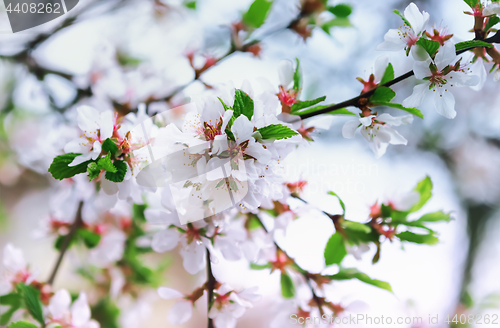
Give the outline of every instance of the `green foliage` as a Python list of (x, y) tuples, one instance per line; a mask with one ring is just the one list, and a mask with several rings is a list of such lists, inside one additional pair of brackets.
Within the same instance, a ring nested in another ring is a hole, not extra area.
[(68, 166), (76, 157), (82, 155), (78, 153), (68, 153), (66, 154), (57, 156), (53, 161), (49, 168), (48, 172), (50, 172), (54, 178), (60, 180), (72, 177), (78, 174), (85, 173), (87, 170), (87, 165), (92, 161), (87, 161), (77, 165), (73, 166)]
[(108, 180), (113, 182), (118, 183), (123, 181), (127, 171), (128, 167), (127, 163), (121, 160), (115, 160), (113, 164), (116, 169), (116, 172), (113, 172), (107, 171), (104, 177)]
[(293, 78), (294, 83), (293, 88), (294, 90), (298, 92), (301, 90), (302, 86), (302, 78), (300, 68), (300, 62), (298, 58), (296, 58), (296, 67)]
[(196, 9), (197, 3), (196, 1), (188, 1), (184, 3), (185, 7), (189, 9), (195, 10)]
[(327, 10), (333, 14), (338, 17), (344, 18), (349, 16), (352, 12), (352, 8), (349, 4), (342, 4), (344, 3), (333, 6), (331, 6), (327, 7)]
[(343, 215), (345, 215), (345, 211), (346, 211), (344, 202), (342, 200), (336, 193), (332, 191), (328, 191), (328, 194), (336, 197), (338, 200), (343, 211)]
[(365, 283), (388, 291), (392, 293), (392, 288), (389, 283), (379, 280), (373, 279), (364, 273), (361, 272), (354, 268), (341, 268), (337, 274), (328, 276), (331, 280), (344, 280), (357, 279)]
[(292, 105), (290, 114), (294, 114), (294, 113), (299, 111), (299, 110), (313, 106), (325, 100), (327, 96), (323, 96), (312, 100), (304, 101), (299, 101), (296, 103), (295, 103)]
[(425, 244), (432, 245), (436, 244), (439, 240), (434, 234), (435, 233), (431, 232), (427, 234), (417, 234), (409, 231), (405, 231), (405, 232), (398, 233), (396, 236), (402, 241), (404, 241), (421, 244)]
[(410, 212), (413, 212), (417, 211), (423, 207), (428, 201), (432, 196), (432, 192), (433, 186), (432, 182), (429, 176), (426, 176), (423, 180), (418, 183), (414, 190), (420, 194), (420, 198), (418, 202), (411, 208)]
[(330, 35), (330, 29), (334, 27), (351, 27), (352, 25), (348, 18), (342, 17), (336, 17), (331, 20), (326, 22), (321, 25), (322, 30), (326, 33)]
[(386, 103), (393, 99), (396, 95), (396, 94), (393, 90), (388, 87), (381, 86), (381, 87), (376, 88), (373, 95), (369, 98), (370, 103), (374, 104), (381, 103)]
[(103, 150), (114, 155), (118, 151), (118, 147), (114, 141), (112, 139), (108, 138), (102, 143), (102, 150)]
[(119, 319), (120, 310), (113, 301), (108, 298), (103, 298), (94, 306), (93, 306), (91, 311), (93, 319), (99, 322), (101, 327), (112, 328), (119, 328), (118, 317)]
[(424, 117), (420, 110), (416, 108), (407, 108), (401, 105), (401, 104), (389, 102), (378, 102), (377, 101), (376, 106), (385, 106), (399, 109), (407, 112), (419, 117), (423, 119)]
[(81, 239), (87, 248), (92, 248), (96, 247), (99, 243), (101, 239), (100, 235), (96, 233), (86, 229), (81, 228), (77, 230), (77, 234)]
[(22, 305), (22, 296), (16, 293), (11, 293), (4, 295), (0, 296), (0, 305), (4, 306), (8, 306), (11, 307), (0, 315), (0, 325), (3, 326), (7, 325), (7, 324), (10, 320), (12, 316)]
[(233, 108), (234, 112), (232, 120), (233, 121), (241, 115), (245, 115), (250, 121), (252, 117), (254, 112), (254, 103), (250, 96), (243, 91), (236, 88), (235, 93), (235, 98)]
[(272, 1), (266, 0), (255, 0), (251, 5), (248, 10), (243, 16), (243, 21), (246, 26), (253, 28), (257, 28), (261, 26), (265, 21), (267, 17), (272, 5)]
[(258, 265), (260, 264), (250, 263), (250, 268), (254, 270), (259, 270), (270, 269), (271, 267), (272, 266), (268, 263), (269, 264)]
[(407, 26), (411, 27), (411, 24), (409, 22), (399, 10), (394, 10), (393, 12), (399, 16)]
[[(455, 45), (456, 51), (460, 51), (460, 50), (478, 47), (482, 47), (491, 48), (493, 47), (493, 45), (487, 42), (482, 41), (478, 40), (470, 40), (468, 41), (460, 42)], [(494, 16), (498, 19), (497, 20), (495, 24), (499, 22), (500, 20), (498, 17)]]
[(422, 37), (415, 44), (420, 46), (433, 58), (440, 46), (440, 45), (438, 41), (429, 40)]
[(45, 324), (43, 315), (42, 306), (39, 296), (39, 291), (32, 286), (28, 286), (22, 283), (19, 283), (18, 287), (23, 297), (24, 303), (30, 315), (44, 327)]
[(434, 212), (426, 214), (421, 217), (415, 222), (423, 222), (421, 223), (428, 222), (439, 222), (443, 221), (448, 222), (451, 220), (450, 214), (447, 214), (442, 211), (436, 211), (438, 212)]
[(281, 288), (282, 296), (287, 299), (293, 298), (295, 295), (295, 287), (293, 282), (291, 278), (286, 272), (282, 272), (281, 275), (280, 282), (281, 280)]
[(380, 82), (381, 86), (382, 85), (394, 79), (395, 78), (395, 74), (393, 66), (390, 62), (384, 72), (384, 74)]
[(7, 327), (9, 328), (38, 328), (37, 326), (31, 323), (23, 321), (19, 321), (19, 322), (12, 323), (12, 324)]
[(123, 66), (135, 67), (139, 65), (142, 61), (141, 59), (130, 56), (128, 54), (118, 51), (116, 57), (117, 60), (120, 65)]
[(104, 170), (108, 172), (115, 173), (117, 172), (117, 169), (113, 164), (110, 157), (110, 153), (109, 153), (104, 157), (100, 158), (97, 163), (98, 167), (100, 170)]
[[(325, 108), (330, 107), (333, 105), (331, 104), (329, 105), (323, 105), (317, 106), (293, 113), (293, 115), (298, 115), (300, 116), (317, 112), (324, 109)], [(325, 113), (323, 114), (334, 115), (351, 115), (356, 116), (356, 114), (351, 112), (345, 108), (341, 108), (339, 109), (330, 111), (330, 112)]]
[(146, 222), (145, 214), (144, 213), (148, 206), (145, 204), (133, 204), (132, 211), (132, 217), (135, 222), (139, 222), (143, 223)]
[(464, 2), (468, 4), (471, 8), (475, 8), (479, 2), (481, 0), (464, 0)]
[(257, 135), (257, 139), (268, 140), (268, 141), (275, 140), (286, 139), (294, 136), (298, 134), (298, 133), (291, 129), (283, 125), (279, 124), (273, 124), (261, 128), (256, 131), (261, 135)]
[(488, 21), (485, 26), (484, 31), (488, 31), (492, 28), (497, 24), (500, 23), (500, 18), (497, 16), (490, 16), (488, 20)]
[(91, 181), (99, 176), (101, 170), (96, 162), (92, 162), (88, 164), (87, 169), (87, 170), (89, 181)]
[(344, 229), (347, 229), (351, 231), (356, 231), (364, 234), (368, 234), (371, 233), (372, 229), (367, 225), (362, 223), (351, 221), (345, 220), (342, 223), (342, 227), (343, 225)]
[(345, 242), (343, 237), (340, 233), (336, 232), (331, 237), (328, 241), (324, 251), (325, 265), (340, 264), (343, 259), (347, 254), (347, 251), (345, 246)]

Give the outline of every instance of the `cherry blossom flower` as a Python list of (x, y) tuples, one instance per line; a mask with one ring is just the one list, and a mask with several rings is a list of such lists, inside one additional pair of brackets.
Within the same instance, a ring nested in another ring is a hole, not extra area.
[(0, 295), (6, 294), (11, 291), (13, 286), (18, 283), (22, 282), (28, 285), (32, 283), (35, 279), (35, 275), (29, 270), (23, 254), (22, 250), (13, 246), (12, 244), (8, 243), (3, 250), (3, 257), (2, 262), (4, 269), (0, 281)]
[(375, 154), (377, 158), (381, 157), (386, 151), (388, 144), (400, 144), (405, 145), (407, 144), (407, 140), (391, 127), (406, 124), (411, 124), (414, 116), (410, 115), (395, 117), (385, 113), (378, 116), (372, 115), (367, 117), (363, 117), (353, 121), (346, 122), (342, 129), (342, 133), (345, 138), (353, 138), (356, 130), (361, 126), (361, 133), (369, 142), (370, 147)]
[(169, 300), (173, 299), (177, 301), (173, 307), (170, 310), (167, 317), (169, 322), (173, 324), (178, 325), (186, 323), (192, 317), (192, 313), (195, 299), (194, 302), (190, 296), (186, 296), (174, 289), (166, 287), (159, 287), (157, 291), (159, 295), (162, 299)]
[(377, 50), (398, 51), (404, 48), (408, 54), (416, 43), (427, 25), (429, 18), (429, 14), (423, 10), (422, 14), (414, 3), (410, 3), (404, 11), (404, 17), (406, 21), (404, 25), (398, 29), (391, 29), (385, 34), (384, 39), (385, 41), (377, 47)]
[(280, 82), (279, 91), (277, 95), (282, 105), (283, 112), (290, 112), (291, 107), (294, 103), (298, 102), (298, 90), (289, 87), (293, 80), (295, 71), (294, 70), (292, 61), (286, 60), (282, 60), (279, 64), (279, 78)]
[(434, 60), (420, 61), (415, 62), (413, 70), (417, 79), (425, 82), (414, 87), (413, 94), (404, 100), (402, 104), (406, 108), (418, 107), (426, 96), (433, 94), (434, 102), (437, 112), (447, 118), (451, 119), (456, 116), (455, 105), (455, 99), (450, 90), (455, 87), (472, 86), (479, 84), (479, 77), (471, 74), (470, 68), (461, 64), (461, 59), (458, 59), (455, 50), (455, 45), (451, 42), (447, 42), (438, 52)]
[(49, 316), (49, 323), (55, 323), (59, 325), (63, 328), (98, 328), (100, 327), (99, 323), (91, 318), (91, 312), (87, 300), (86, 294), (82, 292), (76, 300), (71, 305), (71, 297), (68, 291), (63, 289), (55, 293), (53, 297), (52, 297), (48, 306)]

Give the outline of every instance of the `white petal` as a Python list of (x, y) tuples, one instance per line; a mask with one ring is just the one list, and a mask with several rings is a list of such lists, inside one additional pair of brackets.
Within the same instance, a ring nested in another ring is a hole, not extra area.
[(205, 247), (201, 245), (196, 244), (196, 242), (191, 243), (193, 244), (188, 245), (182, 249), (180, 253), (183, 258), (183, 265), (186, 271), (191, 274), (195, 274), (204, 268), (206, 264), (205, 253)]
[(383, 51), (396, 51), (404, 49), (406, 46), (406, 42), (402, 39), (401, 38), (399, 34), (401, 32), (397, 29), (391, 29), (385, 34), (384, 39), (385, 41), (377, 46), (376, 50)]
[(483, 15), (487, 16), (496, 14), (499, 15), (500, 15), (500, 3), (496, 2), (489, 4), (486, 7), (483, 11)]
[(412, 29), (414, 30), (416, 34), (418, 34), (424, 30), (425, 26), (429, 18), (429, 15), (425, 12), (421, 13), (418, 8), (414, 3), (410, 3), (406, 8), (404, 12), (404, 16), (408, 21), (411, 25)]
[(75, 166), (82, 163), (87, 161), (91, 159), (92, 159), (92, 153), (88, 153), (75, 157), (74, 160), (67, 166)]
[(186, 323), (191, 318), (192, 314), (192, 306), (191, 302), (187, 301), (180, 301), (173, 306), (169, 312), (168, 317), (168, 321), (172, 323), (173, 324), (178, 325)]
[(100, 114), (99, 123), (100, 134), (100, 139), (103, 141), (108, 138), (111, 138), (113, 133), (114, 123), (113, 117), (114, 113), (111, 111), (105, 111)]
[(77, 300), (75, 301), (71, 307), (72, 324), (77, 327), (83, 326), (90, 320), (91, 316), (90, 308), (87, 302), (86, 294), (82, 292), (79, 296)]
[(92, 152), (92, 159), (95, 160), (98, 158), (102, 150), (101, 143), (99, 141), (95, 141), (93, 145)]
[(253, 125), (245, 115), (240, 115), (233, 123), (231, 130), (235, 137), (237, 143), (239, 144), (250, 139), (253, 132), (254, 125), (253, 127)]
[(375, 115), (371, 115), (367, 117), (363, 117), (359, 119), (362, 125), (366, 127), (372, 125), (373, 119), (373, 118), (377, 117)]
[(429, 67), (429, 62), (425, 61), (416, 61), (413, 66), (413, 70), (416, 78), (420, 80), (421, 80), (427, 77), (430, 77), (432, 74)]
[(384, 130), (386, 133), (390, 135), (390, 139), (389, 143), (395, 145), (407, 145), (407, 141), (400, 133), (395, 130), (389, 127), (385, 127)]
[(258, 161), (263, 164), (266, 164), (270, 162), (272, 155), (270, 151), (264, 148), (264, 146), (253, 139), (251, 139), (246, 150), (245, 151), (246, 154), (253, 157)]
[(56, 319), (62, 318), (65, 313), (69, 310), (71, 302), (71, 297), (68, 291), (64, 289), (57, 291), (51, 299), (49, 304), (48, 309), (51, 315)]
[(359, 119), (358, 121), (357, 119), (355, 120), (349, 121), (345, 123), (342, 129), (342, 134), (344, 138), (353, 138), (357, 129), (360, 125)]
[(78, 125), (81, 130), (88, 136), (92, 136), (97, 137), (97, 130), (100, 128), (97, 122), (99, 119), (99, 112), (95, 108), (88, 106), (81, 106), (77, 109), (78, 115)]
[(179, 233), (173, 229), (167, 229), (160, 231), (154, 235), (152, 243), (152, 249), (156, 252), (161, 253), (172, 250), (176, 247), (179, 242)]
[(287, 88), (292, 81), (293, 80), (294, 72), (293, 64), (291, 61), (287, 60), (282, 60), (279, 64), (279, 68), (278, 68), (280, 84), (281, 85), (286, 88)]
[(374, 67), (374, 74), (378, 82), (382, 78), (389, 64), (389, 60), (388, 56), (380, 56), (375, 60)]
[(416, 85), (413, 90), (413, 91), (412, 95), (407, 98), (403, 101), (402, 105), (407, 108), (411, 108), (418, 107), (421, 103), (426, 94), (426, 93), (429, 89), (429, 84), (425, 83), (417, 85)]
[(114, 195), (119, 192), (118, 184), (114, 182), (108, 180), (104, 178), (102, 179), (101, 180), (101, 187), (105, 194), (110, 195)]
[(453, 119), (456, 115), (455, 106), (455, 99), (452, 93), (448, 91), (443, 91), (444, 87), (441, 87), (440, 90), (436, 91), (434, 97), (436, 109), (439, 114), (449, 119)]
[(67, 143), (64, 147), (64, 152), (67, 153), (86, 153), (89, 151), (88, 140), (84, 138), (79, 138), (71, 141)]
[(157, 290), (158, 293), (161, 298), (167, 300), (171, 299), (180, 298), (184, 297), (184, 295), (178, 291), (174, 289), (166, 287), (159, 287)]
[(4, 247), (3, 254), (3, 264), (5, 268), (14, 273), (15, 273), (26, 268), (26, 263), (23, 254), (22, 250), (13, 246), (13, 245), (9, 243)]
[(390, 125), (394, 126), (398, 126), (402, 124), (411, 124), (413, 121), (413, 115), (410, 114), (398, 117), (394, 117), (389, 114), (385, 113), (383, 113), (377, 117), (377, 121), (379, 121), (387, 123)]
[(424, 48), (419, 45), (415, 45), (411, 47), (411, 53), (413, 58), (418, 61), (430, 61), (431, 59), (430, 55), (428, 53)]
[(455, 44), (449, 41), (444, 44), (444, 46), (440, 48), (435, 58), (435, 62), (437, 67), (439, 71), (443, 70), (445, 67), (455, 62), (457, 57), (456, 52)]

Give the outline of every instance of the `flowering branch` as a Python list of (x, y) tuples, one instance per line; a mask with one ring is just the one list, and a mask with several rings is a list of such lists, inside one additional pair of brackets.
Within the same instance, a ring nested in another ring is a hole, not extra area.
[(73, 224), (72, 223), (69, 233), (65, 237), (62, 244), (59, 256), (48, 280), (47, 283), (51, 285), (54, 283), (55, 278), (63, 259), (65, 254), (69, 247), (79, 227), (83, 225), (82, 215), (83, 201), (81, 201), (78, 206), (77, 212)]
[[(306, 113), (302, 115), (298, 115), (301, 119), (305, 119), (313, 117), (319, 115), (342, 109), (346, 107), (356, 107), (360, 108), (366, 106), (370, 97), (374, 94), (376, 90), (382, 87), (389, 87), (402, 81), (414, 75), (416, 73), (412, 70), (404, 74), (374, 88), (355, 97), (337, 104), (326, 107), (314, 112)], [(489, 38), (481, 40), (488, 43), (500, 43), (500, 30), (496, 34)], [(477, 47), (469, 47), (471, 48), (462, 49), (456, 52), (457, 56), (467, 51), (475, 49)]]
[[(207, 281), (206, 285), (208, 294), (207, 301), (207, 313), (209, 314), (210, 311), (213, 303), (213, 296), (216, 283), (216, 280), (213, 274), (212, 269), (210, 256), (210, 252), (207, 248), (206, 252), (207, 270)], [(208, 328), (214, 328), (214, 326), (213, 319), (208, 316)]]

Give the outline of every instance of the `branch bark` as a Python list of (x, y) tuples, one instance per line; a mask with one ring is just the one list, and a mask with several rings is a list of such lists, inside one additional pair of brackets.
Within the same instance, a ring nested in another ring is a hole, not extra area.
[(208, 295), (207, 300), (207, 310), (208, 324), (208, 328), (214, 328), (213, 318), (212, 320), (208, 315), (210, 312), (213, 302), (213, 293), (215, 288), (216, 280), (213, 274), (212, 269), (210, 257), (210, 253), (208, 249), (206, 249), (207, 272), (207, 285), (206, 283)]

